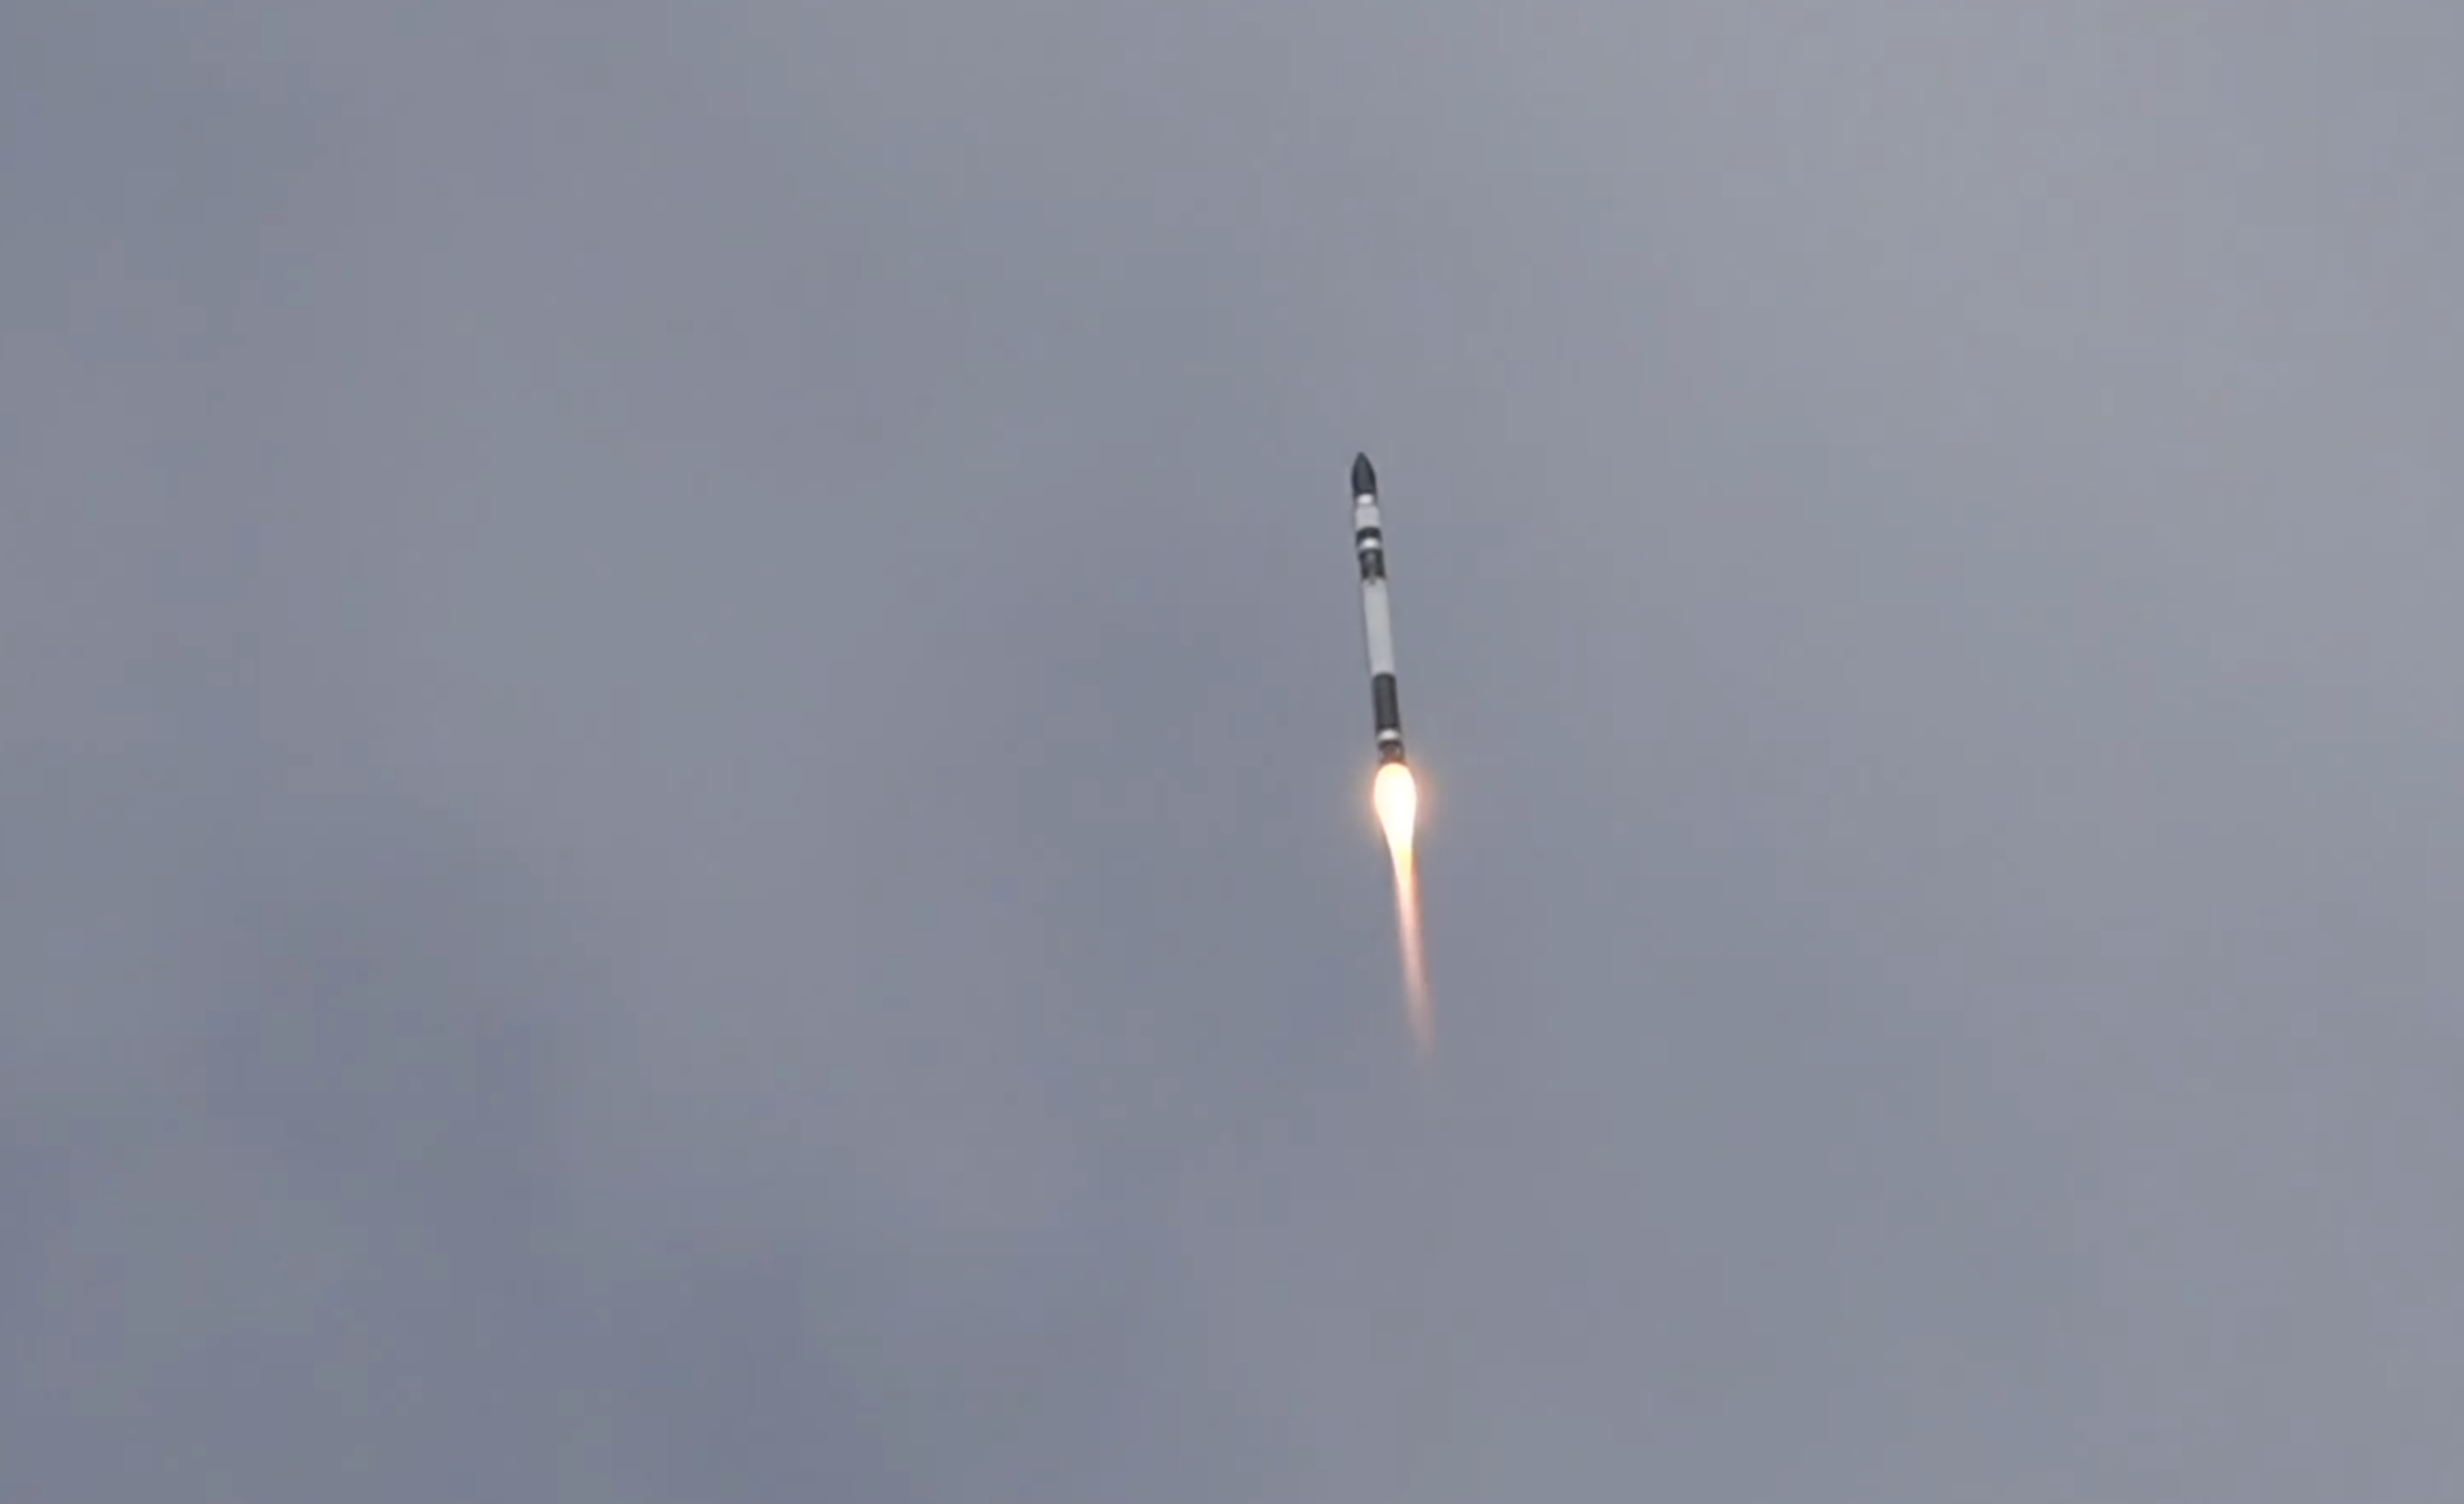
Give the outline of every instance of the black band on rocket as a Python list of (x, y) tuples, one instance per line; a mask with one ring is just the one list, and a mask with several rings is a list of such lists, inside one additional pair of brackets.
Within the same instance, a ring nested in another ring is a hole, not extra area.
[(1390, 733), (1398, 737), (1401, 730), (1396, 677), (1391, 674), (1376, 674), (1372, 679), (1374, 724), (1381, 741), (1388, 739)]

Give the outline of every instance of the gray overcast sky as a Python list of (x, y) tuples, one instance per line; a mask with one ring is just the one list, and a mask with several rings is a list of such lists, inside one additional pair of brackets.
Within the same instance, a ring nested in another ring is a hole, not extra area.
[[(41, 5), (0, 14), (0, 1495), (28, 1501), (1460, 1500), (2286, 1501), (2431, 1498), (2464, 1471), (2462, 1099), (2464, 469), (2464, 13), (2452, 5), (1403, 4), (421, 4)], [(1443, 1079), (1414, 1078), (1376, 839), (1344, 477), (1364, 447), (1386, 479), (1405, 709), (1429, 789), (1425, 881)]]

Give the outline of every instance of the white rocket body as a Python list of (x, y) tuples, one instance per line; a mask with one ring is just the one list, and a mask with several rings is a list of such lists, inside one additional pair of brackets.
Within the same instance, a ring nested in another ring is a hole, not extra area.
[(1364, 635), (1372, 695), (1373, 719), (1379, 763), (1402, 763), (1406, 761), (1397, 694), (1392, 621), (1375, 473), (1365, 453), (1356, 456), (1353, 471), (1354, 543), (1361, 583)]

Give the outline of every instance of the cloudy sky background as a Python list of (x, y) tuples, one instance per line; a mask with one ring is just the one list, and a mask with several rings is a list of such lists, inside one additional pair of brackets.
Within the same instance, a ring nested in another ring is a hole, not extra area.
[[(2464, 1059), (2464, 158), (2452, 6), (1765, 4), (777, 5), (41, 5), (0, 11), (0, 1495), (30, 1500), (1494, 1500), (2256, 1501), (2431, 1497), (2460, 1471)], [(1427, 787), (1424, 861), (1442, 1079), (1412, 1071), (1376, 838), (1343, 481), (1364, 447), (1386, 480), (1405, 710)]]

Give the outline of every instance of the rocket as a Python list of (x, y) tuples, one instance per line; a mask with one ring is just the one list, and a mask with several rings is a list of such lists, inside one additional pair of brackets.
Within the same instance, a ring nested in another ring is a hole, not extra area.
[(1359, 453), (1353, 465), (1353, 535), (1361, 586), (1363, 621), (1376, 749), (1380, 765), (1406, 763), (1397, 687), (1397, 678), (1381, 523), (1375, 472), (1366, 453)]
[(1414, 842), (1418, 798), (1414, 774), (1407, 761), (1400, 716), (1381, 521), (1375, 473), (1365, 452), (1356, 456), (1353, 467), (1353, 534), (1361, 584), (1363, 620), (1377, 759), (1371, 794), (1373, 803), (1394, 864), (1395, 893), (1409, 1018), (1424, 1059), (1433, 1049), (1434, 1030), (1420, 934), (1420, 918)]

